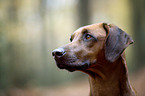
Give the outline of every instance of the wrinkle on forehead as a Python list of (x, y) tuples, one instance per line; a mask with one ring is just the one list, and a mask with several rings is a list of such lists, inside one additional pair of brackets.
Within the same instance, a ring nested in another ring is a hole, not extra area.
[(106, 36), (106, 32), (104, 28), (103, 27), (103, 23), (99, 23), (95, 24), (84, 26), (78, 29), (72, 34), (72, 39), (74, 36), (75, 35), (80, 36), (78, 35), (82, 34), (83, 30), (88, 30), (89, 33), (96, 37), (105, 37)]

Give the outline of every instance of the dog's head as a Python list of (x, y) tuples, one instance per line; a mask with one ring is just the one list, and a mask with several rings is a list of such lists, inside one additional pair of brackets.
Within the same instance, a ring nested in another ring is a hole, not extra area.
[[(66, 69), (70, 71), (74, 71), (77, 70), (85, 72), (88, 68), (95, 65), (98, 61), (101, 62), (101, 60), (105, 60), (111, 63), (116, 61), (120, 56), (124, 50), (129, 44), (133, 43), (133, 41), (129, 35), (116, 26), (112, 24), (100, 23), (96, 24), (94, 24), (82, 27), (75, 31), (71, 36), (70, 41), (72, 41), (68, 44), (64, 46), (54, 50), (52, 53), (55, 59), (57, 66), (61, 69)], [(101, 51), (101, 55), (100, 53)]]

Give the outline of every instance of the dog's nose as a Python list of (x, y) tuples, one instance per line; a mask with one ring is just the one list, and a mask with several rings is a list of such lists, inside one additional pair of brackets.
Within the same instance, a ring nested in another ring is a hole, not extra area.
[(63, 48), (60, 48), (53, 50), (52, 55), (55, 56), (59, 56), (60, 57), (64, 55), (65, 53), (64, 49)]

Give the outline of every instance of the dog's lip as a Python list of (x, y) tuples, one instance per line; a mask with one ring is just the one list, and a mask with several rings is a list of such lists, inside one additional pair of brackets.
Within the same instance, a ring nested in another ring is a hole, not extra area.
[(76, 56), (69, 58), (71, 57), (64, 57), (66, 56), (60, 57), (56, 57), (54, 56), (55, 61), (58, 68), (63, 69), (65, 69), (71, 72), (76, 71), (83, 71), (87, 69), (90, 65), (90, 64), (89, 60), (85, 60), (82, 62), (77, 61), (79, 60), (79, 59), (75, 57)]
[(65, 69), (71, 72), (75, 71), (77, 69), (74, 69), (63, 64), (57, 64), (57, 67), (60, 69)]
[(65, 69), (71, 72), (76, 71), (83, 71), (87, 69), (87, 68), (91, 65), (87, 63), (77, 64), (68, 64), (58, 63), (59, 62), (56, 63), (58, 68), (63, 69)]

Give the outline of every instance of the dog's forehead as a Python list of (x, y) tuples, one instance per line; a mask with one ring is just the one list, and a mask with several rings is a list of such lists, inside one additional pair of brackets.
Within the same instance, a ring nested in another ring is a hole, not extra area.
[(76, 30), (73, 34), (73, 35), (77, 35), (77, 36), (83, 32), (83, 30), (89, 30), (87, 31), (97, 37), (99, 36), (104, 37), (106, 36), (106, 32), (104, 28), (103, 27), (103, 23), (98, 23), (96, 24), (95, 24), (84, 26)]

